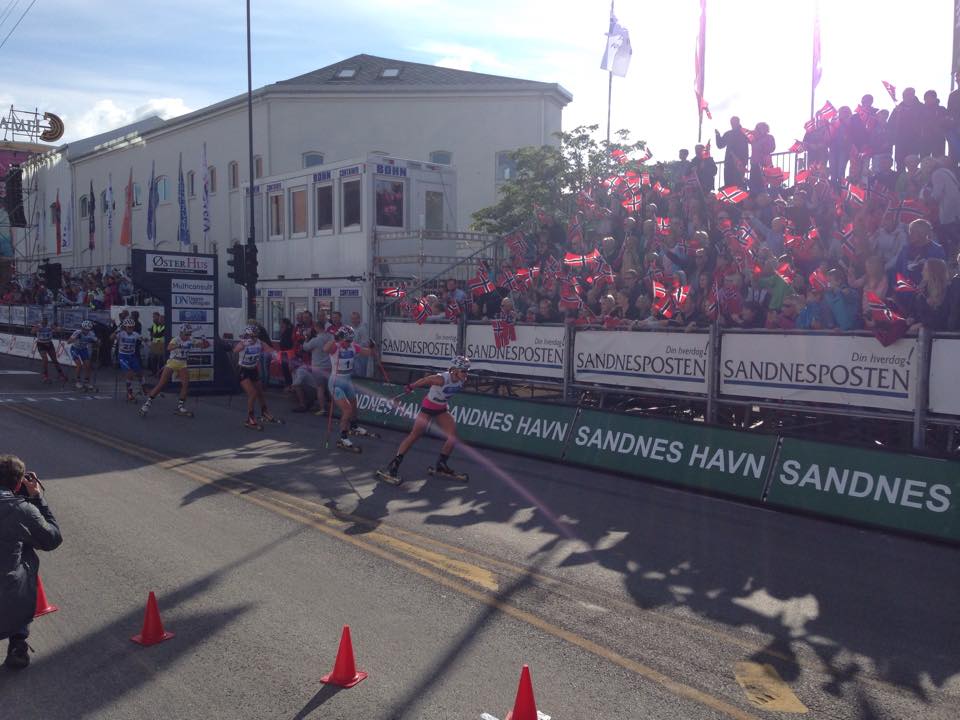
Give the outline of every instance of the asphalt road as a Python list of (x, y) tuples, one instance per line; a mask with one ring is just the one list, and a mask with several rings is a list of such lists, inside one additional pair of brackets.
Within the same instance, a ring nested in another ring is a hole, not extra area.
[[(404, 460), (406, 483), (398, 489), (375, 481), (371, 471), (391, 458), (401, 436), (385, 431), (358, 456), (326, 447), (326, 418), (289, 414), (286, 397), (271, 394), (273, 408), (289, 422), (258, 433), (244, 429), (241, 397), (190, 400), (195, 419), (173, 417), (174, 395), (158, 400), (146, 420), (113, 395), (113, 379), (102, 374), (100, 394), (40, 384), (33, 362), (3, 357), (0, 361), (0, 452), (16, 452), (40, 475), (65, 536), (64, 546), (41, 559), (48, 596), (61, 610), (33, 623), (33, 665), (22, 673), (0, 670), (1, 718), (252, 718), (477, 719), (483, 711), (502, 719), (512, 704), (522, 663), (530, 664), (539, 710), (555, 718), (766, 718), (792, 711), (818, 718), (956, 718), (960, 716), (960, 549), (678, 491), (611, 475), (556, 466), (502, 453), (458, 451), (450, 463), (472, 475), (468, 486), (427, 479), (423, 470), (436, 459), (437, 442), (425, 441)], [(336, 691), (318, 681), (332, 667), (342, 625), (350, 624), (359, 667), (371, 675), (353, 689)], [(149, 590), (156, 590), (163, 620), (176, 637), (151, 649), (134, 645)]]

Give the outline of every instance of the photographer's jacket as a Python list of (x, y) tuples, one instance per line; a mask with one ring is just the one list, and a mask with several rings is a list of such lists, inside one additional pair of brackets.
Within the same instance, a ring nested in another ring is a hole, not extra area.
[(35, 549), (50, 551), (58, 547), (62, 541), (60, 530), (50, 509), (42, 498), (29, 499), (13, 494), (9, 489), (0, 489), (0, 638), (6, 637), (20, 629), (32, 620), (36, 608), (37, 580), (39, 561)]

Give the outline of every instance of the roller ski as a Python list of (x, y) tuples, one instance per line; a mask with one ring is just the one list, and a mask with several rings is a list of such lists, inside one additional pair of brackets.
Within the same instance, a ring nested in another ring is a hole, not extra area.
[(371, 439), (380, 439), (381, 436), (377, 433), (358, 426), (350, 429), (349, 433), (353, 436), (370, 438)]
[(283, 419), (275, 417), (268, 413), (263, 413), (258, 419), (257, 417), (257, 422), (262, 425), (271, 424), (275, 424), (282, 425), (286, 423)]
[(342, 437), (337, 440), (336, 447), (340, 449), (346, 450), (355, 453), (361, 453), (362, 449), (357, 445), (350, 441), (349, 438)]
[(252, 416), (248, 416), (246, 420), (243, 424), (245, 428), (259, 431), (263, 431), (263, 426)]
[(403, 481), (399, 473), (399, 462), (395, 459), (389, 463), (387, 467), (383, 469), (378, 469), (375, 474), (378, 479), (392, 485), (399, 486)]
[(426, 472), (432, 477), (437, 477), (453, 481), (465, 483), (469, 481), (469, 475), (465, 473), (460, 473), (456, 472), (445, 463), (439, 463), (435, 466), (429, 466)]
[(187, 410), (181, 402), (173, 412), (174, 415), (187, 418), (193, 418), (195, 414), (191, 411)]

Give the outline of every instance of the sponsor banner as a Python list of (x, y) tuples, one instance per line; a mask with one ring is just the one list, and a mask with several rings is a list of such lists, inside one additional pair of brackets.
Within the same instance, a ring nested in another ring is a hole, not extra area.
[(960, 339), (934, 339), (932, 343), (929, 382), (929, 410), (936, 413), (955, 415), (960, 415), (960, 383), (956, 381), (957, 369), (960, 365)]
[[(456, 421), (458, 437), (468, 443), (491, 448), (514, 451), (528, 455), (557, 460), (561, 458), (566, 435), (571, 429), (576, 410), (571, 407), (460, 393), (450, 401), (450, 412)], [(408, 430), (418, 413), (425, 391), (421, 390), (392, 399), (404, 391), (402, 387), (363, 380), (354, 380), (358, 390), (358, 408), (361, 421), (379, 424), (401, 430)], [(439, 437), (438, 430), (431, 428), (432, 432)]]
[(429, 368), (447, 368), (452, 357), (457, 354), (458, 338), (458, 327), (454, 324), (426, 323), (422, 325), (392, 321), (383, 321), (381, 332), (381, 358), (383, 362)]
[(64, 309), (60, 311), (59, 323), (64, 329), (73, 330), (78, 329), (85, 316), (85, 310), (66, 310)]
[(774, 505), (947, 539), (960, 540), (960, 463), (910, 455), (836, 446), (786, 438), (767, 494), (767, 502)]
[(167, 254), (146, 252), (145, 271), (149, 273), (171, 274), (182, 275), (215, 276), (216, 258), (208, 256), (177, 254)]
[(709, 334), (644, 332), (581, 331), (576, 333), (574, 353), (574, 382), (707, 394)]
[[(30, 358), (39, 358), (39, 354), (35, 348), (35, 336), (4, 333), (0, 333), (0, 353)], [(69, 356), (69, 349), (63, 340), (55, 338), (54, 343), (58, 360), (72, 366), (72, 361)]]
[(216, 314), (214, 310), (210, 309), (177, 309), (173, 311), (173, 323), (188, 323), (192, 324), (213, 323)]
[(214, 308), (215, 304), (215, 300), (213, 295), (202, 295), (173, 293), (171, 296), (171, 305), (173, 309), (184, 308)]
[(186, 278), (175, 278), (171, 280), (171, 292), (176, 293), (205, 294), (214, 294), (214, 280), (209, 280)]
[(720, 377), (720, 391), (723, 395), (882, 408), (905, 411), (913, 411), (917, 371), (916, 340), (903, 338), (885, 349), (875, 338), (826, 334), (743, 334), (727, 333), (722, 338)]
[(492, 326), (488, 324), (466, 326), (465, 355), (471, 359), (471, 369), (484, 370), (499, 374), (562, 378), (566, 331), (564, 327), (525, 325), (516, 325), (517, 340), (502, 348), (496, 348)]
[(754, 435), (700, 425), (685, 424), (590, 410), (581, 413), (565, 455), (566, 460), (584, 465), (674, 484), (760, 500), (776, 442), (776, 437)]
[(26, 313), (26, 307), (21, 305), (22, 306), (11, 306), (10, 311), (10, 325), (22, 326), (25, 325)]

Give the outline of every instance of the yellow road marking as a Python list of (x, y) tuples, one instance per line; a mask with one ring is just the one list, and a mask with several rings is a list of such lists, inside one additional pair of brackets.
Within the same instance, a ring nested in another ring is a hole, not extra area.
[[(80, 429), (54, 416), (23, 407), (6, 406), (13, 411), (62, 430), (151, 463), (205, 485), (212, 485), (241, 499), (311, 527), (323, 533), (405, 568), (487, 606), (493, 607), (513, 618), (569, 643), (660, 685), (673, 694), (699, 703), (736, 720), (760, 720), (756, 717), (717, 697), (673, 679), (649, 666), (622, 655), (589, 639), (555, 625), (538, 616), (449, 576), (446, 566), (438, 568), (443, 573), (395, 553), (402, 547), (394, 543), (374, 544), (370, 537), (374, 532), (358, 536), (341, 533), (342, 524), (328, 512), (313, 511), (280, 499), (276, 495), (286, 495), (224, 474), (210, 468), (185, 465), (183, 459), (172, 458), (91, 429)], [(404, 542), (403, 545), (415, 552), (415, 557), (432, 566), (437, 553), (429, 553), (434, 557), (424, 560), (421, 549)], [(483, 577), (484, 569), (477, 567), (470, 577)]]
[(735, 666), (735, 679), (743, 689), (749, 701), (766, 711), (774, 712), (805, 713), (809, 711), (790, 688), (780, 677), (775, 668), (768, 664), (762, 664), (751, 662), (737, 662)]

